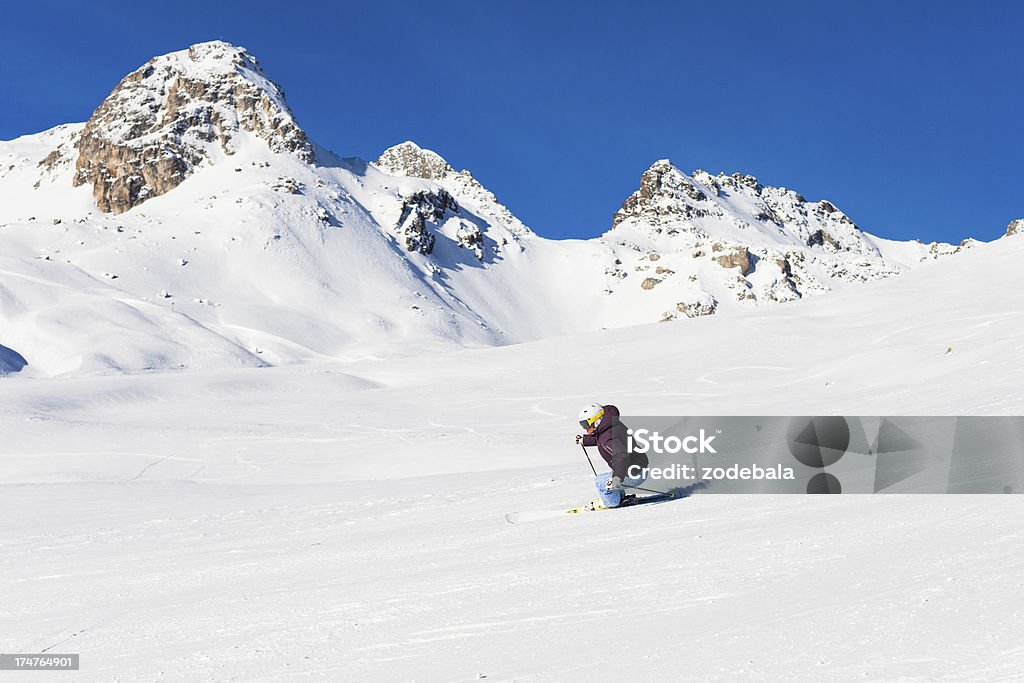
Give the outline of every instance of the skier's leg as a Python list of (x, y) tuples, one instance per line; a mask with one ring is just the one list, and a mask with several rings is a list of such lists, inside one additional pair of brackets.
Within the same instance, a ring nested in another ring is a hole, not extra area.
[(623, 482), (623, 488), (619, 505), (626, 506), (636, 503), (638, 498), (638, 489), (634, 488), (639, 486), (647, 479), (642, 475), (638, 477), (632, 477), (628, 476)]
[(602, 504), (607, 507), (614, 507), (618, 506), (621, 500), (622, 494), (621, 490), (608, 491), (606, 488), (607, 481), (613, 477), (612, 472), (606, 472), (598, 475), (595, 479), (595, 485), (598, 491)]

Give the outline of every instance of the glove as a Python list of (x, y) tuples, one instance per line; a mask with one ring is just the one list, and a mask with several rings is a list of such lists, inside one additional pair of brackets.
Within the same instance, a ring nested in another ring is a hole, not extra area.
[(583, 439), (583, 435), (577, 434), (575, 438), (575, 440), (577, 445), (581, 444)]
[(607, 481), (605, 486), (607, 491), (613, 491), (622, 489), (622, 480), (618, 476), (614, 476)]

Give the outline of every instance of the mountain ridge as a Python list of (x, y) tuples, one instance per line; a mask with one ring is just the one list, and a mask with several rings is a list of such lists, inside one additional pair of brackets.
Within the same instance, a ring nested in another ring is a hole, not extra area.
[(923, 262), (957, 252), (961, 246), (891, 241), (869, 235), (829, 201), (809, 202), (792, 190), (765, 186), (752, 176), (682, 172), (667, 159), (652, 163), (602, 235), (588, 240), (550, 240), (535, 234), (467, 170), (458, 171), (440, 155), (407, 140), (386, 150), (373, 162), (342, 158), (317, 146), (299, 127), (280, 90), (246, 50), (215, 41), (155, 58), (123, 80), (89, 120), (0, 144), (0, 238), (8, 248), (0, 266), (16, 279), (0, 283), (0, 341), (19, 351), (42, 374), (257, 365), (430, 353), (440, 347), (508, 344), (583, 331), (726, 313), (813, 296), (898, 274)]

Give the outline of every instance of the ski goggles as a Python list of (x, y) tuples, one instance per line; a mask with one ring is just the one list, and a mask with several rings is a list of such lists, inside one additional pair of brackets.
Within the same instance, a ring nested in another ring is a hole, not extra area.
[(585, 429), (588, 429), (593, 426), (593, 424), (603, 417), (604, 411), (602, 410), (597, 413), (590, 419), (581, 419), (579, 422), (580, 426)]

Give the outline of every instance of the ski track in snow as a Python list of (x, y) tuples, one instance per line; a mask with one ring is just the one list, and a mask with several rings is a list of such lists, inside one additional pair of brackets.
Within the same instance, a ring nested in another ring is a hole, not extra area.
[[(1014, 636), (1024, 627), (1024, 573), (1019, 496), (726, 497), (700, 494), (667, 504), (509, 525), (502, 517), (510, 510), (559, 509), (593, 497), (591, 475), (572, 441), (571, 406), (589, 397), (554, 392), (546, 401), (532, 378), (489, 397), (472, 373), (448, 381), (455, 396), (478, 395), (477, 401), (437, 402), (414, 384), (331, 395), (332, 371), (296, 382), (295, 372), (270, 371), (277, 378), (249, 397), (250, 380), (269, 372), (243, 369), (233, 373), (103, 377), (67, 383), (44, 423), (21, 421), (39, 409), (35, 381), (15, 380), (0, 402), (11, 441), (0, 455), (2, 481), (0, 574), (8, 598), (0, 618), (0, 651), (81, 651), (84, 680), (268, 680), (362, 678), (373, 680), (517, 680), (584, 681), (601, 676), (679, 676), (704, 680), (769, 679), (811, 680), (976, 678), (1010, 672), (1024, 664)], [(723, 402), (742, 385), (754, 403), (766, 405), (777, 384), (721, 369)], [(670, 390), (679, 377), (662, 382), (665, 405), (698, 397)], [(643, 397), (646, 380), (638, 377), (619, 395)], [(934, 397), (918, 394), (918, 409), (946, 410)], [(103, 440), (107, 450), (80, 448)]]
[[(984, 670), (993, 655), (1014, 651), (1024, 616), (1024, 560), (1019, 553), (1019, 497), (857, 496), (831, 498), (698, 496), (669, 504), (514, 526), (499, 517), (511, 504), (544, 505), (572, 496), (584, 482), (566, 469), (554, 481), (537, 482), (530, 472), (509, 473), (500, 486), (488, 475), (352, 485), (341, 500), (339, 486), (187, 487), (164, 484), (20, 486), (4, 503), (15, 505), (61, 487), (85, 505), (86, 520), (69, 508), (51, 509), (35, 535), (5, 529), (4, 573), (10, 586), (5, 619), (17, 620), (21, 637), (0, 642), (7, 650), (38, 651), (57, 645), (89, 654), (85, 679), (214, 678), (221, 674), (259, 680), (343, 673), (375, 680), (472, 680), (480, 672), (492, 680), (587, 680), (598, 660), (605, 675), (664, 675), (670, 671), (701, 679), (759, 678), (844, 680), (879, 677), (953, 678)], [(607, 657), (610, 640), (622, 656)]]

